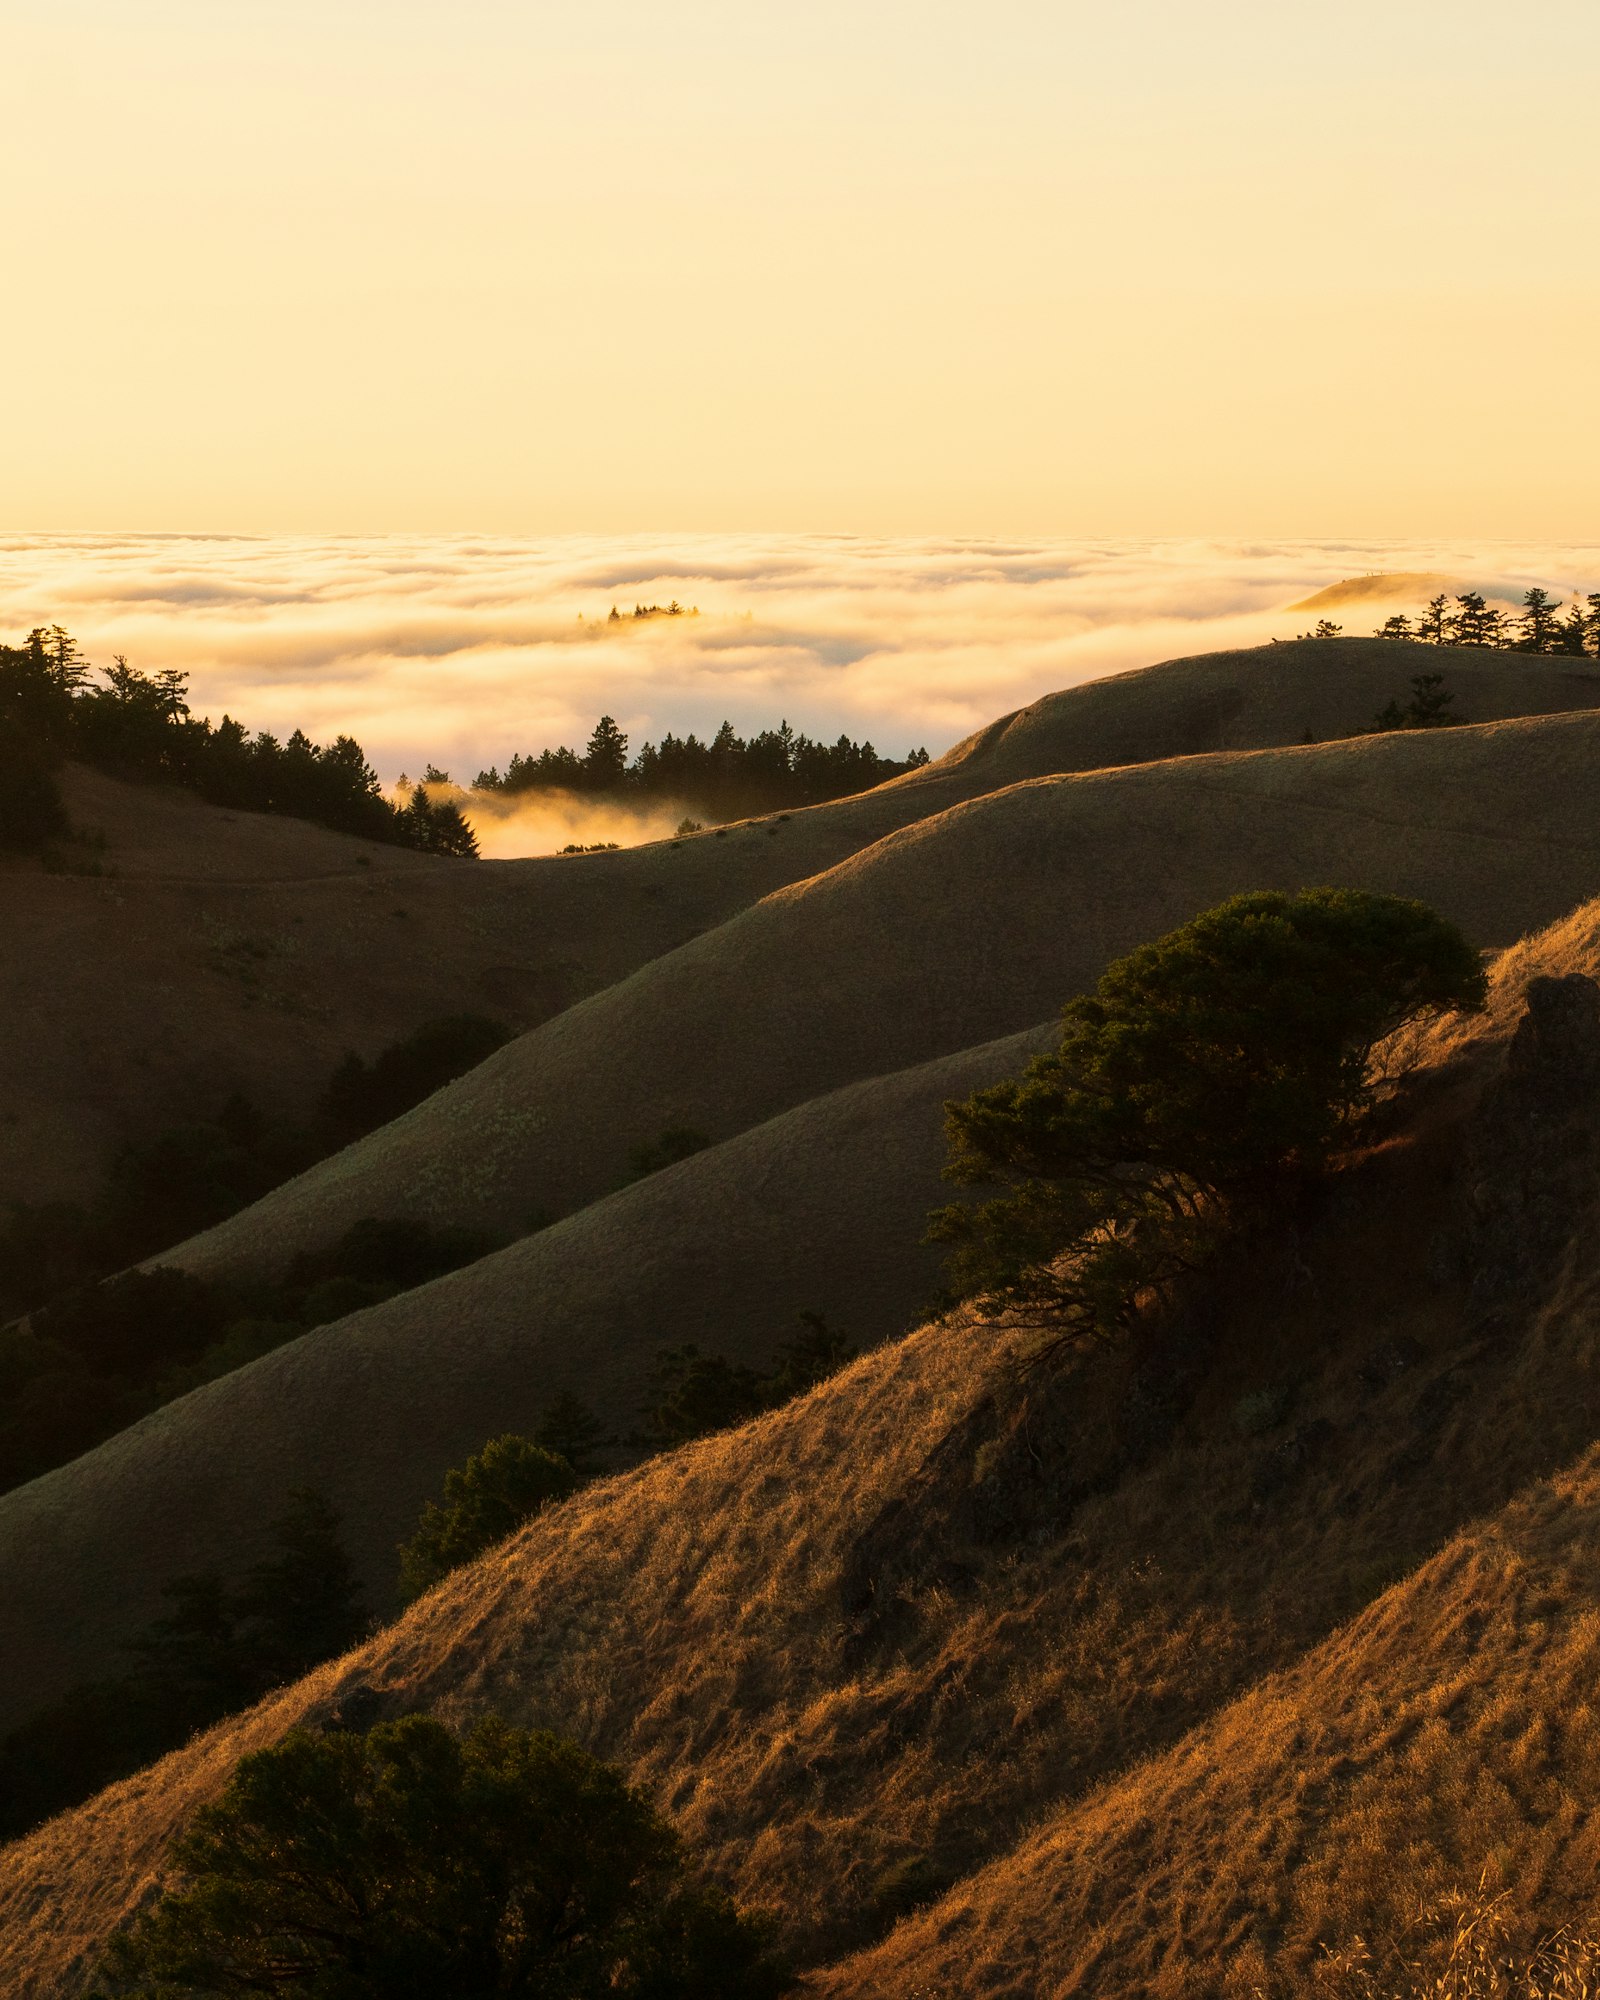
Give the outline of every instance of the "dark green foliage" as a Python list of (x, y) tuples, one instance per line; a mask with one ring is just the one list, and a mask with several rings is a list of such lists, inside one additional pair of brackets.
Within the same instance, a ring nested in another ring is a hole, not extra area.
[(492, 1440), (462, 1466), (446, 1473), (443, 1504), (427, 1503), (412, 1539), (401, 1546), (399, 1593), (403, 1602), (411, 1601), (456, 1569), (499, 1543), (548, 1505), (567, 1497), (582, 1483), (570, 1462), (516, 1435), (507, 1434)]
[(570, 748), (546, 749), (537, 756), (513, 755), (503, 775), (496, 766), (478, 774), (478, 787), (516, 792), (533, 789), (577, 790), (644, 801), (669, 800), (693, 806), (698, 817), (686, 818), (678, 832), (699, 830), (701, 821), (723, 821), (850, 795), (929, 762), (925, 748), (913, 751), (903, 763), (880, 757), (870, 743), (856, 744), (843, 735), (831, 746), (792, 731), (787, 722), (744, 740), (725, 721), (708, 744), (692, 734), (682, 739), (669, 733), (658, 744), (644, 743), (631, 766), (627, 762), (627, 738), (608, 715), (599, 719), (583, 757)]
[(422, 852), (458, 858), (477, 858), (479, 850), (475, 834), (455, 803), (447, 799), (432, 800), (424, 784), (419, 784), (412, 791), (405, 807), (400, 810), (396, 821), (402, 843)]
[(298, 1731), (243, 1760), (219, 1802), (201, 1809), (171, 1851), (180, 1880), (112, 1943), (96, 1991), (141, 2000), (287, 1991), (314, 2000), (485, 2000), (490, 1994), (534, 2000), (766, 2000), (786, 1987), (762, 1929), (688, 1874), (678, 1838), (619, 1773), (564, 1739), (485, 1718), (460, 1740), (430, 1717), (412, 1716), (359, 1733)]
[(738, 1425), (766, 1407), (763, 1380), (755, 1371), (720, 1354), (703, 1354), (695, 1342), (659, 1350), (650, 1368), (642, 1443), (652, 1449), (667, 1450), (690, 1440)]
[[(1375, 636), (1413, 639), (1430, 644), (1490, 647), (1537, 655), (1556, 655), (1579, 658), (1600, 656), (1600, 593), (1592, 593), (1581, 601), (1575, 598), (1562, 617), (1563, 606), (1538, 586), (1525, 591), (1522, 610), (1513, 627), (1499, 608), (1489, 605), (1481, 593), (1466, 591), (1452, 601), (1442, 594), (1431, 600), (1414, 624), (1405, 615), (1390, 616)], [(1413, 724), (1384, 722), (1383, 727), (1418, 726)]]
[(487, 1058), (510, 1039), (509, 1031), (498, 1022), (478, 1015), (455, 1015), (428, 1022), (404, 1040), (385, 1049), (369, 1063), (354, 1053), (347, 1054), (332, 1078), (322, 1101), (322, 1112), (336, 1132), (347, 1141), (385, 1124)]
[(821, 1314), (811, 1311), (800, 1312), (801, 1331), (777, 1349), (777, 1364), (763, 1386), (767, 1405), (773, 1408), (811, 1390), (856, 1358), (858, 1349), (841, 1333), (829, 1326)]
[(1517, 636), (1512, 643), (1515, 650), (1536, 654), (1557, 651), (1562, 629), (1557, 615), (1560, 607), (1543, 588), (1533, 587), (1525, 592)]
[(0, 1743), (0, 1839), (9, 1839), (155, 1759), (199, 1729), (356, 1643), (364, 1627), (354, 1575), (338, 1537), (338, 1518), (321, 1494), (301, 1488), (271, 1529), (277, 1552), (254, 1567), (235, 1590), (214, 1575), (179, 1577), (165, 1591), (169, 1609), (131, 1646), (132, 1668), (122, 1675), (79, 1686)]
[(548, 1407), (535, 1430), (533, 1442), (543, 1450), (566, 1461), (580, 1478), (591, 1478), (599, 1468), (599, 1455), (616, 1441), (579, 1397), (564, 1391)]
[(1271, 891), (1237, 897), (1108, 967), (1094, 993), (1068, 1003), (1060, 1048), (1033, 1061), (1023, 1075), (946, 1106), (952, 1180), (1003, 1187), (996, 1198), (935, 1213), (932, 1236), (955, 1245), (951, 1273), (959, 1293), (1045, 1309), (1063, 1337), (1108, 1333), (1128, 1324), (1143, 1290), (1161, 1292), (1206, 1257), (1224, 1232), (1268, 1211), (1355, 1137), (1374, 1101), (1373, 1050), (1388, 1033), (1419, 1012), (1481, 1005), (1485, 986), (1478, 958), (1456, 928), (1420, 903), (1352, 891), (1315, 889), (1294, 897)]
[(384, 1288), (387, 1293), (408, 1290), (471, 1263), (499, 1247), (498, 1240), (484, 1233), (449, 1226), (439, 1228), (414, 1220), (363, 1218), (325, 1249), (300, 1254), (290, 1266), (285, 1288), (316, 1288), (330, 1282), (344, 1281)]
[(629, 1154), (629, 1167), (634, 1178), (642, 1178), (690, 1157), (715, 1143), (706, 1135), (692, 1128), (674, 1127), (663, 1131), (655, 1142), (632, 1149)]
[(32, 850), (66, 830), (66, 814), (54, 773), (69, 744), (74, 695), (84, 675), (75, 643), (60, 628), (36, 629), (22, 647), (0, 646), (0, 850)]
[(651, 1450), (663, 1450), (736, 1425), (808, 1391), (854, 1359), (857, 1350), (818, 1313), (801, 1312), (802, 1331), (779, 1347), (775, 1368), (765, 1376), (720, 1354), (703, 1354), (695, 1343), (659, 1351), (651, 1367), (642, 1430), (635, 1442)]
[(161, 778), (184, 785), (216, 805), (301, 817), (346, 833), (438, 854), (471, 858), (478, 852), (474, 834), (454, 803), (431, 803), (421, 787), (404, 809), (391, 805), (359, 745), (347, 735), (321, 747), (297, 730), (283, 743), (265, 733), (253, 736), (226, 714), (219, 724), (194, 719), (187, 702), (187, 675), (171, 668), (146, 676), (119, 655), (95, 686), (75, 642), (58, 627), (33, 632), (23, 647), (0, 647), (0, 844), (33, 846), (65, 825), (52, 767), (68, 755), (127, 776)]
[(1465, 722), (1466, 718), (1448, 713), (1455, 696), (1447, 689), (1441, 672), (1414, 676), (1410, 681), (1411, 697), (1404, 707), (1392, 699), (1363, 733), (1375, 734), (1399, 730), (1425, 729), (1452, 726)]

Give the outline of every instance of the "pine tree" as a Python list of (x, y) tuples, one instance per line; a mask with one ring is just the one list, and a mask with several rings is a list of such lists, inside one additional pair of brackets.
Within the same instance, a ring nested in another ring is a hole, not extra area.
[(1513, 644), (1513, 650), (1531, 654), (1542, 654), (1556, 649), (1560, 634), (1558, 614), (1561, 607), (1544, 589), (1534, 586), (1525, 591), (1518, 635)]
[(603, 792), (615, 791), (621, 787), (626, 776), (628, 739), (611, 716), (603, 715), (596, 724), (587, 745), (582, 768), (583, 783), (586, 789)]
[(1445, 595), (1441, 594), (1428, 601), (1425, 611), (1419, 615), (1416, 633), (1417, 639), (1440, 646), (1446, 642), (1448, 601)]

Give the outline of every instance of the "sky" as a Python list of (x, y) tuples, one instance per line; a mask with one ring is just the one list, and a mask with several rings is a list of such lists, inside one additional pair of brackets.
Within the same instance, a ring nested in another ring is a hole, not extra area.
[(1600, 183), (1593, 157), (1600, 9), (1586, 0), (941, 0), (585, 0), (583, 7), (461, 0), (0, 0), (0, 248), (9, 282), (0, 335), (0, 527), (19, 533), (461, 536), (820, 535), (916, 538), (1583, 539), (1600, 510)]
[[(195, 712), (283, 735), (300, 726), (319, 741), (354, 733), (387, 783), (435, 764), (468, 785), (482, 767), (563, 742), (581, 750), (598, 714), (612, 713), (637, 746), (666, 732), (711, 734), (725, 717), (743, 734), (784, 721), (829, 741), (843, 731), (898, 759), (920, 746), (936, 755), (999, 715), (1055, 689), (1172, 657), (1296, 636), (1317, 622), (1297, 601), (1349, 577), (1419, 572), (1488, 590), (1513, 606), (1534, 582), (1563, 597), (1600, 589), (1600, 537), (1588, 545), (1181, 540), (1137, 542), (781, 535), (260, 537), (0, 535), (0, 637), (59, 621), (100, 668), (121, 652), (136, 668), (186, 671)], [(549, 852), (572, 840), (653, 838), (676, 822), (625, 824), (570, 801), (533, 819), (488, 824), (489, 800), (471, 807), (489, 854)], [(1333, 607), (1349, 634), (1372, 632), (1390, 609), (1417, 609), (1428, 585), (1386, 602)], [(611, 624), (608, 612), (676, 599), (699, 615)]]

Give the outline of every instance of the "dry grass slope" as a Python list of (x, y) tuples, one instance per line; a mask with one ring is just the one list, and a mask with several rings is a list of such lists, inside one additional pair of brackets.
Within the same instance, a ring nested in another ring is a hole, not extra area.
[[(239, 1752), (329, 1708), (355, 1680), (453, 1715), (484, 1708), (568, 1730), (631, 1767), (744, 1897), (775, 1909), (829, 1996), (1308, 1995), (1323, 1991), (1320, 1948), (1405, 1923), (1407, 1898), (1503, 1872), (1534, 1925), (1593, 1911), (1600, 1744), (1593, 1694), (1600, 1634), (1600, 1464), (1590, 1449), (1600, 1357), (1600, 1294), (1590, 1237), (1518, 1337), (1472, 1333), (1429, 1248), (1452, 1209), (1461, 1130), (1534, 971), (1600, 970), (1600, 904), (1503, 960), (1493, 1009), (1468, 1033), (1429, 1037), (1413, 1111), (1291, 1246), (1258, 1246), (1219, 1281), (1220, 1346), (1176, 1405), (1163, 1405), (1133, 1354), (1092, 1356), (1058, 1392), (1015, 1384), (994, 1331), (955, 1319), (876, 1352), (799, 1404), (580, 1495), (444, 1586), (368, 1646), (8, 1851), (0, 1878), (0, 1981), (31, 2000), (68, 2000), (105, 1932), (146, 1892), (174, 1826), (223, 1783)], [(939, 1900), (891, 1929), (911, 1861)], [(1051, 1437), (1064, 1438), (1062, 1480), (1036, 1487), (1027, 1464)], [(1182, 1376), (1183, 1344), (1158, 1355), (1158, 1381)]]

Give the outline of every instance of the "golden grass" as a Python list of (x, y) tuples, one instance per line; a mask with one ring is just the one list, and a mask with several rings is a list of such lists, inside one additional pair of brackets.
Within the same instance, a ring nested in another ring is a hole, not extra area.
[[(887, 1501), (907, 1501), (906, 1549), (938, 1509), (918, 1482), (985, 1397), (1013, 1395), (995, 1331), (955, 1319), (877, 1352), (799, 1404), (581, 1495), (445, 1586), (359, 1653), (18, 1845), (0, 1863), (0, 1983), (40, 1997), (71, 1994), (88, 1951), (154, 1879), (169, 1830), (223, 1783), (234, 1759), (358, 1678), (453, 1716), (485, 1708), (566, 1730), (629, 1767), (746, 1900), (772, 1908), (811, 1965), (817, 1995), (1315, 1995), (1338, 1953), (1400, 1951), (1423, 1908), (1482, 1878), (1535, 1934), (1596, 1913), (1593, 1809), (1600, 1801), (1600, 1455), (1586, 1451), (1600, 1379), (1600, 1280), (1581, 1260), (1523, 1341), (1463, 1341), (1457, 1296), (1431, 1276), (1429, 1242), (1448, 1209), (1455, 1138), (1443, 1114), (1376, 1153), (1296, 1244), (1242, 1257), (1221, 1288), (1225, 1345), (1167, 1443), (1015, 1539), (981, 1543), (958, 1509), (874, 1638), (855, 1638), (839, 1592), (853, 1553)], [(1128, 1355), (1086, 1361), (1061, 1412), (1088, 1455), (1129, 1404)], [(892, 1866), (918, 1854), (957, 1885), (890, 1930), (876, 1887)], [(1233, 1413), (1264, 1388), (1285, 1393), (1284, 1417), (1262, 1436), (1242, 1436)], [(1321, 1438), (1287, 1476), (1261, 1481), (1294, 1436)], [(1555, 962), (1580, 955), (1578, 924), (1551, 938)]]

